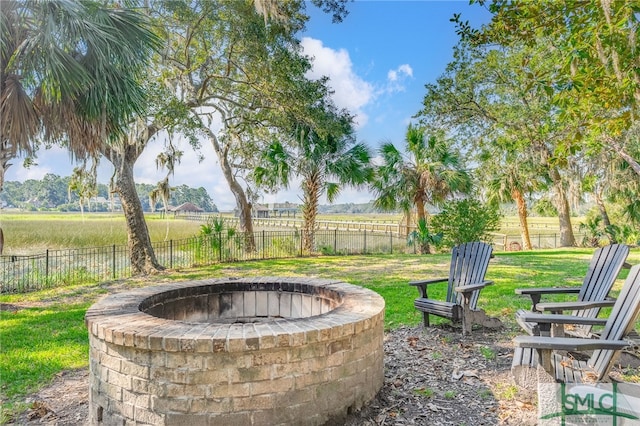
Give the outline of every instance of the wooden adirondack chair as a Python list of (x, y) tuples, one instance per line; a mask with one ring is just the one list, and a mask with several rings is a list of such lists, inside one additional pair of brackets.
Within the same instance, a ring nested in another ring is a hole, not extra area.
[[(590, 262), (588, 270), (581, 287), (525, 288), (515, 289), (516, 294), (529, 295), (532, 300), (532, 312), (561, 313), (565, 311), (571, 311), (572, 316), (591, 318), (596, 318), (602, 307), (614, 305), (614, 300), (606, 299), (629, 253), (629, 247), (622, 244), (613, 244), (597, 249), (594, 253)], [(549, 323), (544, 324), (541, 329), (535, 321), (530, 321), (531, 311), (519, 310), (516, 314), (516, 320), (523, 329), (531, 335), (550, 335)], [(576, 301), (564, 302), (554, 302), (540, 303), (541, 296), (545, 294), (569, 294), (577, 293)], [(592, 325), (587, 324), (573, 326), (567, 333), (577, 337), (590, 337)], [(554, 329), (554, 334), (564, 334), (564, 327), (560, 326)]]
[[(574, 337), (520, 336), (514, 338), (514, 343), (517, 348), (534, 348), (537, 352), (540, 367), (556, 382), (569, 383), (588, 383), (608, 381), (608, 374), (620, 352), (632, 343), (623, 339), (635, 328), (635, 322), (640, 312), (640, 265), (635, 265), (631, 269), (607, 320), (595, 318), (577, 317), (567, 315), (541, 314), (536, 316), (537, 320), (553, 323), (568, 324), (573, 323), (599, 325), (604, 321), (604, 329), (598, 339), (589, 339)], [(587, 361), (578, 360), (557, 351), (581, 352), (594, 350), (591, 356)]]
[[(484, 279), (492, 252), (492, 247), (486, 243), (478, 242), (472, 242), (459, 245), (453, 248), (449, 276), (445, 278), (411, 281), (409, 284), (417, 287), (420, 295), (414, 302), (415, 308), (422, 312), (425, 327), (429, 325), (429, 314), (447, 318), (455, 322), (462, 321), (463, 334), (471, 332), (473, 324), (479, 324), (487, 327), (496, 328), (502, 325), (498, 319), (489, 317), (482, 310), (477, 308), (477, 303), (480, 291), (486, 286), (494, 282)], [(442, 301), (428, 298), (428, 285), (446, 282), (448, 286), (446, 300)]]

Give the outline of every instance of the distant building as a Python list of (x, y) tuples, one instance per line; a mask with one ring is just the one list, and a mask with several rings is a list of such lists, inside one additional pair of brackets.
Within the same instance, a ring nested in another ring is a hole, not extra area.
[(258, 218), (266, 218), (270, 217), (269, 212), (269, 208), (263, 205), (259, 204), (254, 204), (252, 208), (252, 216)]
[(189, 202), (186, 202), (176, 207), (169, 207), (169, 211), (174, 213), (176, 215), (182, 213), (199, 213), (204, 212), (204, 210), (194, 204)]
[[(253, 218), (277, 218), (285, 216), (288, 217), (296, 217), (296, 215), (300, 210), (300, 206), (289, 202), (283, 203), (271, 203), (267, 205), (255, 203), (252, 207), (251, 214)], [(233, 210), (235, 217), (240, 216), (237, 208)]]
[(119, 196), (114, 194), (113, 201), (101, 196), (91, 197), (88, 204), (91, 210), (104, 211), (118, 211), (122, 210), (122, 206), (120, 201)]
[(285, 215), (288, 217), (294, 217), (294, 219), (296, 215), (300, 210), (300, 205), (287, 202), (282, 203), (273, 203), (269, 204), (269, 209), (270, 217), (281, 217)]

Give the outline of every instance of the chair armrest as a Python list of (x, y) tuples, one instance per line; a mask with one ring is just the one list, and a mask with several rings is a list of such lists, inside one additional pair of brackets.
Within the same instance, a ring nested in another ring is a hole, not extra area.
[(579, 293), (581, 288), (579, 287), (548, 287), (546, 288), (519, 288), (515, 289), (515, 293), (521, 295), (531, 295), (554, 294), (572, 294)]
[(449, 278), (438, 278), (434, 279), (422, 280), (414, 281), (410, 281), (409, 284), (413, 286), (428, 285), (436, 283), (447, 282)]
[(493, 284), (493, 280), (486, 280), (480, 283), (475, 283), (462, 286), (458, 286), (454, 288), (455, 291), (461, 293), (467, 293), (484, 288), (485, 287)]
[(532, 303), (531, 311), (535, 311), (538, 303), (540, 302), (542, 295), (547, 294), (575, 294), (579, 293), (581, 287), (547, 287), (545, 288), (519, 288), (515, 289), (515, 293), (521, 295), (529, 295), (531, 299)]
[(606, 307), (611, 307), (615, 304), (615, 300), (603, 300), (601, 301), (579, 301), (557, 302), (550, 302), (538, 303), (536, 306), (536, 310), (541, 312), (548, 311), (553, 313), (556, 312), (561, 312), (567, 310), (572, 310), (576, 309), (580, 310), (593, 308)]
[(540, 314), (528, 312), (524, 312), (518, 317), (527, 322), (542, 324), (562, 324), (585, 325), (605, 325), (608, 320), (604, 318), (598, 318), (578, 317), (570, 315), (548, 314)]
[(585, 351), (599, 349), (623, 349), (629, 346), (630, 342), (622, 340), (607, 340), (593, 339), (571, 338), (532, 336), (516, 336), (513, 341), (516, 347), (528, 347), (538, 349), (573, 351)]
[(422, 280), (414, 281), (410, 281), (408, 285), (416, 286), (419, 292), (421, 298), (428, 298), (427, 285), (440, 283), (444, 282), (448, 282), (448, 278), (438, 278), (434, 279)]

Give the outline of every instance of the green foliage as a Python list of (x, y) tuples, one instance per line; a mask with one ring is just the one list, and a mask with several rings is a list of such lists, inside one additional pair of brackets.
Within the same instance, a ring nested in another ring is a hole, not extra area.
[(606, 227), (605, 232), (609, 235), (612, 240), (617, 241), (621, 243), (635, 245), (640, 245), (640, 230), (636, 229), (634, 226), (626, 224), (622, 225), (616, 225), (612, 224), (612, 225)]
[[(281, 238), (273, 238), (271, 241), (271, 248), (279, 255), (285, 257), (296, 256), (299, 252), (299, 248), (294, 238), (288, 237), (283, 237)], [(324, 255), (324, 252), (321, 247), (321, 251)]]
[[(579, 228), (584, 234), (582, 242), (582, 246), (589, 247), (596, 247), (600, 246), (600, 241), (602, 237), (606, 235), (605, 229), (602, 225), (602, 216), (594, 216), (592, 217), (588, 217), (584, 222), (580, 223)], [(609, 235), (613, 235), (613, 233)]]
[(219, 217), (210, 217), (206, 224), (200, 225), (200, 233), (196, 240), (196, 260), (201, 263), (207, 263), (212, 260), (221, 259), (230, 259), (233, 245), (239, 242), (237, 235), (236, 229), (232, 227), (227, 227), (223, 219)]
[(426, 219), (419, 219), (415, 229), (408, 235), (407, 244), (411, 246), (417, 245), (421, 254), (429, 254), (431, 245), (439, 246), (443, 237), (443, 233), (433, 233), (429, 230)]
[(496, 354), (495, 350), (489, 347), (485, 346), (481, 346), (480, 348), (480, 352), (485, 359), (488, 360), (495, 360), (496, 358)]
[(2, 121), (3, 159), (8, 161), (19, 152), (33, 153), (39, 142), (62, 143), (80, 158), (95, 151), (95, 143), (104, 136), (105, 130), (110, 136), (122, 131), (131, 119), (144, 112), (147, 103), (141, 83), (146, 72), (152, 51), (159, 47), (160, 41), (149, 27), (148, 15), (133, 9), (97, 1), (64, 2), (3, 2), (0, 23), (2, 30), (2, 89), (0, 110), (13, 112), (8, 120)]
[(443, 207), (440, 213), (433, 218), (432, 223), (433, 229), (437, 232), (443, 234), (442, 245), (450, 247), (467, 242), (480, 241), (489, 241), (491, 232), (497, 231), (500, 227), (500, 222), (501, 216), (495, 207), (485, 205), (474, 199), (464, 199), (446, 203)]
[(433, 397), (435, 393), (436, 392), (429, 388), (422, 388), (418, 389), (415, 389), (414, 392), (415, 393), (418, 395), (423, 396), (427, 398), (429, 398)]
[(457, 396), (457, 392), (455, 391), (449, 390), (451, 391), (446, 391), (443, 396), (444, 396), (445, 399), (453, 399)]
[[(0, 202), (4, 201), (8, 205), (28, 209), (42, 208), (46, 210), (71, 211), (79, 211), (80, 198), (77, 190), (84, 188), (78, 185), (78, 178), (83, 176), (75, 176), (76, 183), (72, 183), (74, 177), (63, 177), (53, 174), (47, 174), (42, 180), (28, 179), (23, 182), (11, 181), (4, 182), (4, 189), (0, 194)], [(184, 184), (172, 188), (169, 204), (176, 206), (189, 201), (208, 212), (215, 212), (219, 211), (204, 187), (192, 188)], [(136, 191), (144, 209), (150, 211), (149, 200), (149, 193), (154, 190), (155, 185), (145, 184), (136, 184)], [(98, 196), (109, 200), (109, 190), (106, 184), (95, 183), (96, 193), (90, 193), (89, 197)], [(109, 211), (110, 207), (109, 203), (102, 203), (90, 202), (87, 211)], [(86, 195), (83, 202), (87, 204)]]
[(558, 215), (557, 208), (553, 204), (549, 198), (543, 198), (536, 202), (533, 207), (534, 212), (541, 216), (553, 217)]
[(469, 192), (471, 185), (470, 177), (464, 168), (462, 158), (454, 144), (445, 138), (444, 132), (423, 126), (408, 125), (405, 138), (406, 156), (390, 142), (384, 143), (379, 150), (383, 163), (376, 168), (372, 188), (376, 195), (375, 206), (385, 211), (401, 210), (407, 213), (415, 208), (417, 212), (418, 220), (426, 218), (425, 208), (427, 203), (439, 205), (452, 195)]

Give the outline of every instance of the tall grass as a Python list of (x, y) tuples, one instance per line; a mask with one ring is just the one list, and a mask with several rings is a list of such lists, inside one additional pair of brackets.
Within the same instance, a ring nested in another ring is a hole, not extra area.
[[(46, 250), (124, 245), (127, 241), (127, 230), (123, 213), (85, 213), (83, 217), (80, 213), (50, 213), (30, 212), (21, 214), (0, 212), (0, 225), (3, 229), (5, 238), (4, 254), (22, 255), (42, 253)], [(163, 218), (157, 213), (149, 213), (145, 217), (152, 242), (189, 238), (199, 233), (201, 223), (189, 221), (171, 216), (167, 219)], [(357, 221), (388, 221), (399, 222), (402, 215), (384, 214), (345, 215), (321, 215), (319, 219), (328, 220)], [(544, 226), (550, 233), (557, 232), (557, 218), (530, 218), (530, 225)], [(510, 227), (517, 223), (517, 218), (505, 217), (503, 222), (510, 228), (503, 228), (501, 232), (519, 236), (519, 229)]]
[[(0, 225), (3, 229), (5, 240), (4, 253), (17, 255), (41, 253), (47, 249), (56, 249), (98, 247), (114, 245), (123, 245), (127, 243), (127, 234), (126, 223), (122, 214), (87, 214), (83, 217), (79, 214), (4, 214), (0, 215)], [(199, 232), (200, 223), (171, 217), (167, 221), (156, 214), (150, 214), (145, 217), (149, 229), (150, 237), (153, 242), (165, 240), (168, 225), (169, 230), (168, 239), (180, 239), (192, 237)]]

